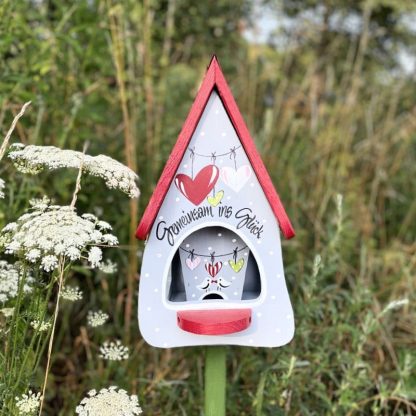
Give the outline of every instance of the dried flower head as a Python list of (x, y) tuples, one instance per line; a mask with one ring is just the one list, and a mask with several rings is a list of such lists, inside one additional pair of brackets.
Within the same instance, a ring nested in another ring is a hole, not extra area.
[(36, 413), (39, 408), (40, 403), (41, 399), (41, 393), (35, 393), (29, 390), (29, 392), (20, 396), (15, 398), (16, 402), (16, 406), (18, 410), (18, 415), (32, 415)]
[(62, 290), (61, 295), (62, 298), (69, 301), (74, 302), (82, 299), (83, 295), (83, 293), (79, 288), (78, 286), (76, 287), (65, 286)]
[[(0, 261), (0, 303), (3, 303), (17, 296), (20, 281), (24, 276), (24, 270), (20, 263), (10, 264), (5, 261)], [(24, 293), (29, 293), (32, 289), (30, 285), (33, 281), (33, 278), (26, 272), (25, 282), (22, 289)]]
[(50, 322), (35, 320), (34, 320), (30, 322), (30, 324), (36, 331), (43, 332), (47, 331), (51, 326), (51, 324)]
[(4, 180), (0, 178), (0, 199), (3, 199), (5, 196), (4, 192), (5, 186), (5, 182)]
[(88, 393), (88, 397), (85, 397), (77, 407), (75, 411), (77, 415), (84, 416), (132, 416), (139, 415), (143, 412), (139, 404), (137, 395), (129, 395), (126, 391), (115, 386), (101, 389), (98, 393), (96, 390), (92, 390)]
[(110, 260), (105, 261), (107, 262), (102, 262), (99, 267), (99, 270), (103, 272), (105, 274), (112, 274), (116, 273), (118, 268), (116, 263), (115, 263)]
[(129, 355), (129, 350), (127, 346), (122, 345), (120, 340), (117, 340), (114, 342), (105, 341), (100, 348), (100, 357), (110, 361), (119, 361), (128, 359)]
[(98, 311), (89, 311), (87, 315), (87, 322), (90, 327), (97, 327), (101, 326), (105, 324), (109, 318), (109, 315), (100, 310)]
[(78, 169), (82, 166), (83, 172), (104, 179), (105, 183), (108, 188), (116, 188), (127, 194), (130, 198), (137, 198), (140, 193), (136, 183), (138, 176), (129, 168), (117, 161), (105, 155), (91, 156), (78, 151), (68, 150), (63, 150), (53, 146), (39, 146), (31, 145), (25, 146), (20, 144), (18, 145), (12, 145), (9, 155), (17, 169), (23, 173), (38, 174), (46, 168), (52, 170), (63, 168), (73, 168)]
[(9, 307), (11, 308), (4, 308), (0, 309), (0, 313), (1, 313), (7, 318), (9, 318), (13, 316), (14, 312), (14, 307)]
[(96, 245), (111, 246), (118, 244), (117, 238), (111, 235), (111, 239), (100, 231), (97, 218), (91, 214), (78, 216), (74, 208), (67, 206), (46, 206), (41, 202), (30, 212), (23, 215), (15, 223), (7, 224), (0, 233), (0, 244), (8, 254), (13, 254), (31, 263), (39, 264), (44, 271), (50, 272), (57, 268), (61, 257), (64, 261), (75, 261), (85, 257), (89, 262), (91, 267), (96, 267), (100, 264), (102, 257), (101, 249)]

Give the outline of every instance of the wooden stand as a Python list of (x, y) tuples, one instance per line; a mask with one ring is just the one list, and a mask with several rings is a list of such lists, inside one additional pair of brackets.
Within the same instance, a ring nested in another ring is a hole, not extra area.
[(211, 347), (207, 347), (205, 361), (205, 416), (225, 416), (226, 381), (226, 347), (220, 346), (215, 346)]

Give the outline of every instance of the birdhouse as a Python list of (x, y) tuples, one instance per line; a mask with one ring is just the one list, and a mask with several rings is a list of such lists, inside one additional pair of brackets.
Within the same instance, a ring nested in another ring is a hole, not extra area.
[(294, 237), (294, 230), (245, 124), (215, 56), (211, 62), (194, 102), (135, 234), (140, 239), (146, 239), (141, 272), (139, 295), (139, 326), (144, 339), (153, 346), (165, 348), (184, 346), (221, 344), (272, 347), (284, 345), (292, 339), (294, 331), (294, 318), (284, 276), (279, 226), (284, 238)]

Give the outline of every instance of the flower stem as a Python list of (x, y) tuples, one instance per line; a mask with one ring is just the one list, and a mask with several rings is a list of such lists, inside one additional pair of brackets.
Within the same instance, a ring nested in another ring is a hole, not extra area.
[(205, 416), (225, 416), (226, 379), (226, 348), (222, 346), (210, 346), (206, 348), (205, 367)]

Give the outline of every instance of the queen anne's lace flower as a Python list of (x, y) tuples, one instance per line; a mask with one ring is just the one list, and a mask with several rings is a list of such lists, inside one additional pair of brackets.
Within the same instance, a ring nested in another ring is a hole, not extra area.
[(94, 327), (98, 327), (104, 325), (107, 321), (109, 319), (109, 315), (100, 310), (98, 311), (89, 311), (87, 315), (87, 322), (89, 326)]
[[(22, 267), (19, 263), (11, 264), (5, 261), (0, 261), (0, 303), (3, 303), (7, 301), (16, 297), (19, 289), (19, 283), (20, 279), (24, 277), (24, 271)], [(31, 285), (33, 283), (33, 279), (26, 271), (26, 278), (25, 282), (23, 286), (23, 292), (28, 293), (32, 290)]]
[(132, 198), (139, 197), (139, 190), (136, 184), (138, 177), (132, 170), (119, 162), (105, 155), (92, 156), (84, 154), (81, 152), (70, 150), (63, 150), (53, 146), (38, 146), (34, 145), (22, 146), (20, 143), (19, 146), (12, 145), (9, 155), (17, 169), (24, 173), (36, 174), (40, 172), (45, 168), (52, 170), (62, 168), (74, 168), (78, 169), (82, 166), (83, 172), (104, 179), (107, 187), (112, 188), (116, 188), (122, 191)]
[(45, 272), (50, 272), (57, 268), (61, 256), (70, 261), (75, 261), (83, 257), (87, 257), (91, 267), (97, 267), (102, 259), (102, 251), (96, 245), (111, 246), (118, 244), (117, 238), (111, 234), (102, 234), (99, 229), (98, 220), (94, 215), (83, 215), (81, 218), (71, 206), (44, 206), (45, 201), (37, 205), (39, 209), (35, 208), (31, 211), (21, 216), (13, 225), (9, 224), (0, 232), (0, 244), (8, 254), (13, 254), (32, 263), (39, 263)]
[(116, 263), (112, 262), (111, 260), (107, 260), (104, 264), (104, 262), (100, 264), (99, 269), (101, 271), (105, 274), (112, 274), (116, 273), (118, 268)]
[(100, 356), (106, 360), (113, 361), (119, 361), (128, 359), (129, 355), (129, 350), (127, 346), (122, 345), (120, 340), (117, 340), (114, 342), (105, 341), (100, 348)]
[(143, 412), (139, 404), (137, 395), (128, 395), (127, 391), (120, 389), (116, 386), (112, 386), (110, 387), (101, 389), (97, 394), (97, 390), (91, 390), (87, 395), (76, 408), (75, 413), (81, 416), (132, 416), (139, 415)]
[(0, 313), (1, 313), (7, 318), (9, 318), (13, 316), (14, 312), (14, 307), (9, 307), (11, 308), (4, 308), (0, 309)]
[(15, 398), (16, 402), (16, 406), (20, 415), (33, 415), (38, 410), (40, 403), (41, 397), (41, 393), (35, 393), (29, 390), (28, 394), (24, 394), (21, 396)]
[(51, 326), (51, 323), (49, 322), (42, 321), (36, 320), (34, 320), (30, 322), (30, 325), (36, 330), (40, 332), (44, 332), (48, 330)]
[(62, 298), (69, 301), (74, 302), (82, 299), (83, 294), (79, 287), (70, 287), (66, 286), (62, 289), (61, 296)]

